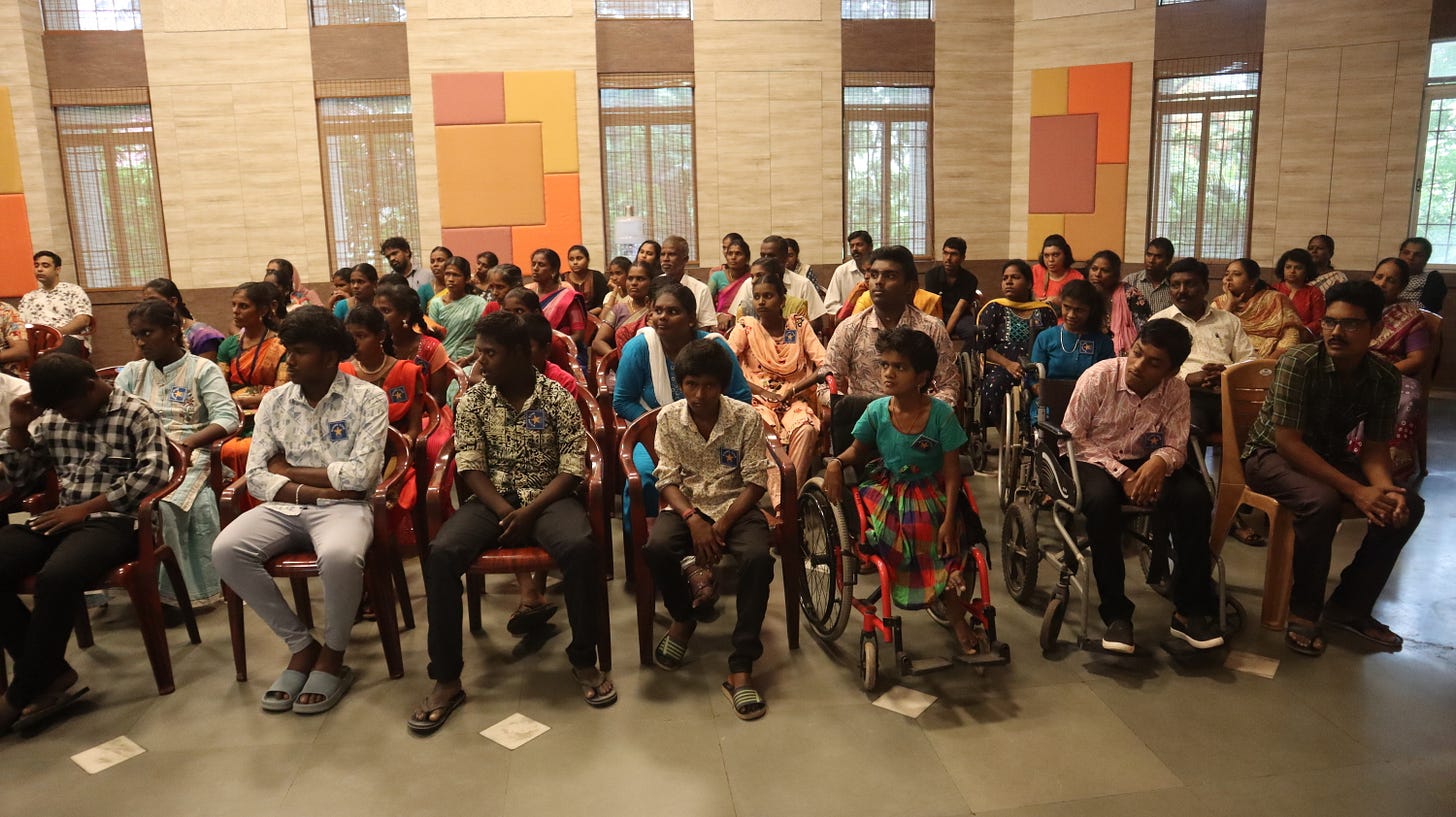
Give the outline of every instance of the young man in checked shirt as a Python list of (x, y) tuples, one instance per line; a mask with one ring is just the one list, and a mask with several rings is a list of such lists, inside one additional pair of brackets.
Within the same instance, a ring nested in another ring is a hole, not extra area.
[[(6, 731), (22, 716), (39, 719), (59, 711), (87, 690), (71, 691), (79, 677), (64, 657), (82, 592), (119, 564), (136, 557), (135, 512), (142, 499), (169, 477), (167, 439), (159, 416), (144, 402), (102, 382), (88, 361), (58, 351), (41, 357), (31, 368), (31, 395), (18, 398), (11, 405), (11, 425), (0, 442), (0, 462), (16, 486), (32, 485), (53, 468), (60, 484), (59, 506), (30, 518), (25, 525), (9, 525), (0, 530), (0, 642), (15, 661), (14, 676), (0, 708), (0, 732)], [(31, 574), (37, 577), (33, 611), (28, 611), (13, 589)]]
[[(532, 365), (528, 335), (522, 318), (509, 312), (495, 312), (477, 321), (475, 345), (482, 380), (460, 396), (455, 418), (456, 476), (472, 494), (436, 534), (423, 567), (429, 619), (429, 676), (436, 686), (406, 721), (417, 735), (436, 732), (465, 698), (462, 682), (461, 577), (484, 549), (538, 546), (547, 552), (563, 574), (564, 594), (572, 638), (565, 651), (586, 703), (596, 708), (611, 705), (618, 697), (612, 682), (595, 664), (600, 623), (593, 600), (603, 579), (586, 510), (574, 494), (586, 473), (586, 442), (583, 422), (574, 399)], [(518, 621), (543, 606), (518, 610)]]

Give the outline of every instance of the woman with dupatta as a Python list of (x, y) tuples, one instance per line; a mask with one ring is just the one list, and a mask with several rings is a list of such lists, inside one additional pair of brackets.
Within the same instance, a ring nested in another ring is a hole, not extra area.
[(1301, 342), (1301, 319), (1288, 296), (1275, 290), (1261, 278), (1261, 267), (1251, 259), (1244, 258), (1233, 261), (1227, 266), (1223, 279), (1225, 292), (1214, 299), (1211, 306), (1237, 315), (1254, 348), (1256, 355), (1262, 358), (1275, 358)]

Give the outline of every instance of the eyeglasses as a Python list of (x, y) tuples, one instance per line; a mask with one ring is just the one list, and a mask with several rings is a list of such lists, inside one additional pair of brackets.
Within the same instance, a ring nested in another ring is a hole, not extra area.
[(1348, 333), (1370, 328), (1370, 323), (1368, 320), (1359, 318), (1339, 318), (1323, 317), (1320, 322), (1322, 329), (1330, 331), (1338, 328)]

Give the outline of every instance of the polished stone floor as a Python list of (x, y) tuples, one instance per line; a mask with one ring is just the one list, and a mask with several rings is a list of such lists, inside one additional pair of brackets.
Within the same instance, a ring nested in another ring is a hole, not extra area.
[[(349, 658), (361, 680), (335, 711), (316, 717), (264, 714), (256, 703), (285, 659), (282, 647), (249, 612), (250, 681), (238, 684), (233, 676), (225, 613), (203, 616), (203, 644), (190, 646), (181, 630), (170, 631), (178, 685), (175, 694), (158, 698), (124, 597), (95, 615), (96, 646), (68, 656), (94, 691), (72, 714), (31, 737), (0, 737), (0, 814), (68, 815), (539, 815), (570, 814), (693, 817), (1029, 815), (1221, 817), (1225, 815), (1456, 815), (1456, 553), (1450, 546), (1456, 499), (1456, 442), (1432, 442), (1432, 472), (1422, 488), (1430, 508), (1376, 612), (1407, 639), (1401, 654), (1370, 654), (1336, 635), (1326, 656), (1315, 660), (1285, 652), (1277, 634), (1248, 625), (1232, 647), (1279, 661), (1272, 680), (1224, 668), (1183, 668), (1159, 652), (1142, 668), (1119, 667), (1089, 653), (1067, 652), (1048, 660), (1036, 648), (1040, 611), (1010, 603), (996, 574), (1002, 636), (1014, 649), (1009, 667), (945, 672), (907, 682), (938, 700), (916, 720), (874, 706), (858, 686), (851, 636), (823, 646), (806, 631), (799, 651), (786, 650), (781, 594), (771, 604), (758, 678), (771, 706), (761, 722), (739, 723), (718, 690), (725, 666), (731, 615), (700, 629), (686, 666), (675, 675), (637, 666), (632, 602), (618, 581), (611, 591), (620, 703), (603, 712), (587, 708), (567, 672), (563, 633), (534, 655), (517, 656), (503, 622), (512, 605), (508, 583), (491, 582), (485, 635), (466, 641), (468, 701), (439, 734), (424, 740), (408, 735), (403, 719), (427, 688), (424, 627), (404, 634), (406, 676), (389, 680), (372, 625), (356, 627)], [(1259, 601), (1264, 553), (1231, 543), (1226, 551), (1232, 590), (1255, 614)], [(97, 775), (87, 775), (69, 756), (125, 734), (147, 752)], [(511, 752), (481, 737), (478, 732), (518, 711), (551, 727), (543, 736)], [(1154, 649), (1168, 621), (1169, 603), (1138, 587), (1137, 635)], [(922, 655), (947, 652), (949, 636), (926, 617), (908, 617), (906, 643)], [(1432, 439), (1456, 440), (1456, 402), (1441, 400)], [(1338, 537), (1336, 563), (1342, 566), (1364, 526), (1350, 523)], [(1001, 530), (989, 476), (980, 490), (988, 530)], [(417, 567), (411, 570), (417, 615), (424, 607)]]

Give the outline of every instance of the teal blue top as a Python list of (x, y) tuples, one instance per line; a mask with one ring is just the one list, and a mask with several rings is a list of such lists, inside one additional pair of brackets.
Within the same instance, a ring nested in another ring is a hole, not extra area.
[(917, 434), (906, 434), (895, 428), (890, 415), (890, 397), (881, 397), (871, 403), (857, 421), (853, 430), (855, 439), (876, 449), (889, 473), (898, 481), (912, 481), (932, 476), (942, 469), (945, 452), (957, 450), (967, 442), (967, 436), (957, 419), (952, 408), (938, 399), (931, 398), (931, 409), (924, 430)]

